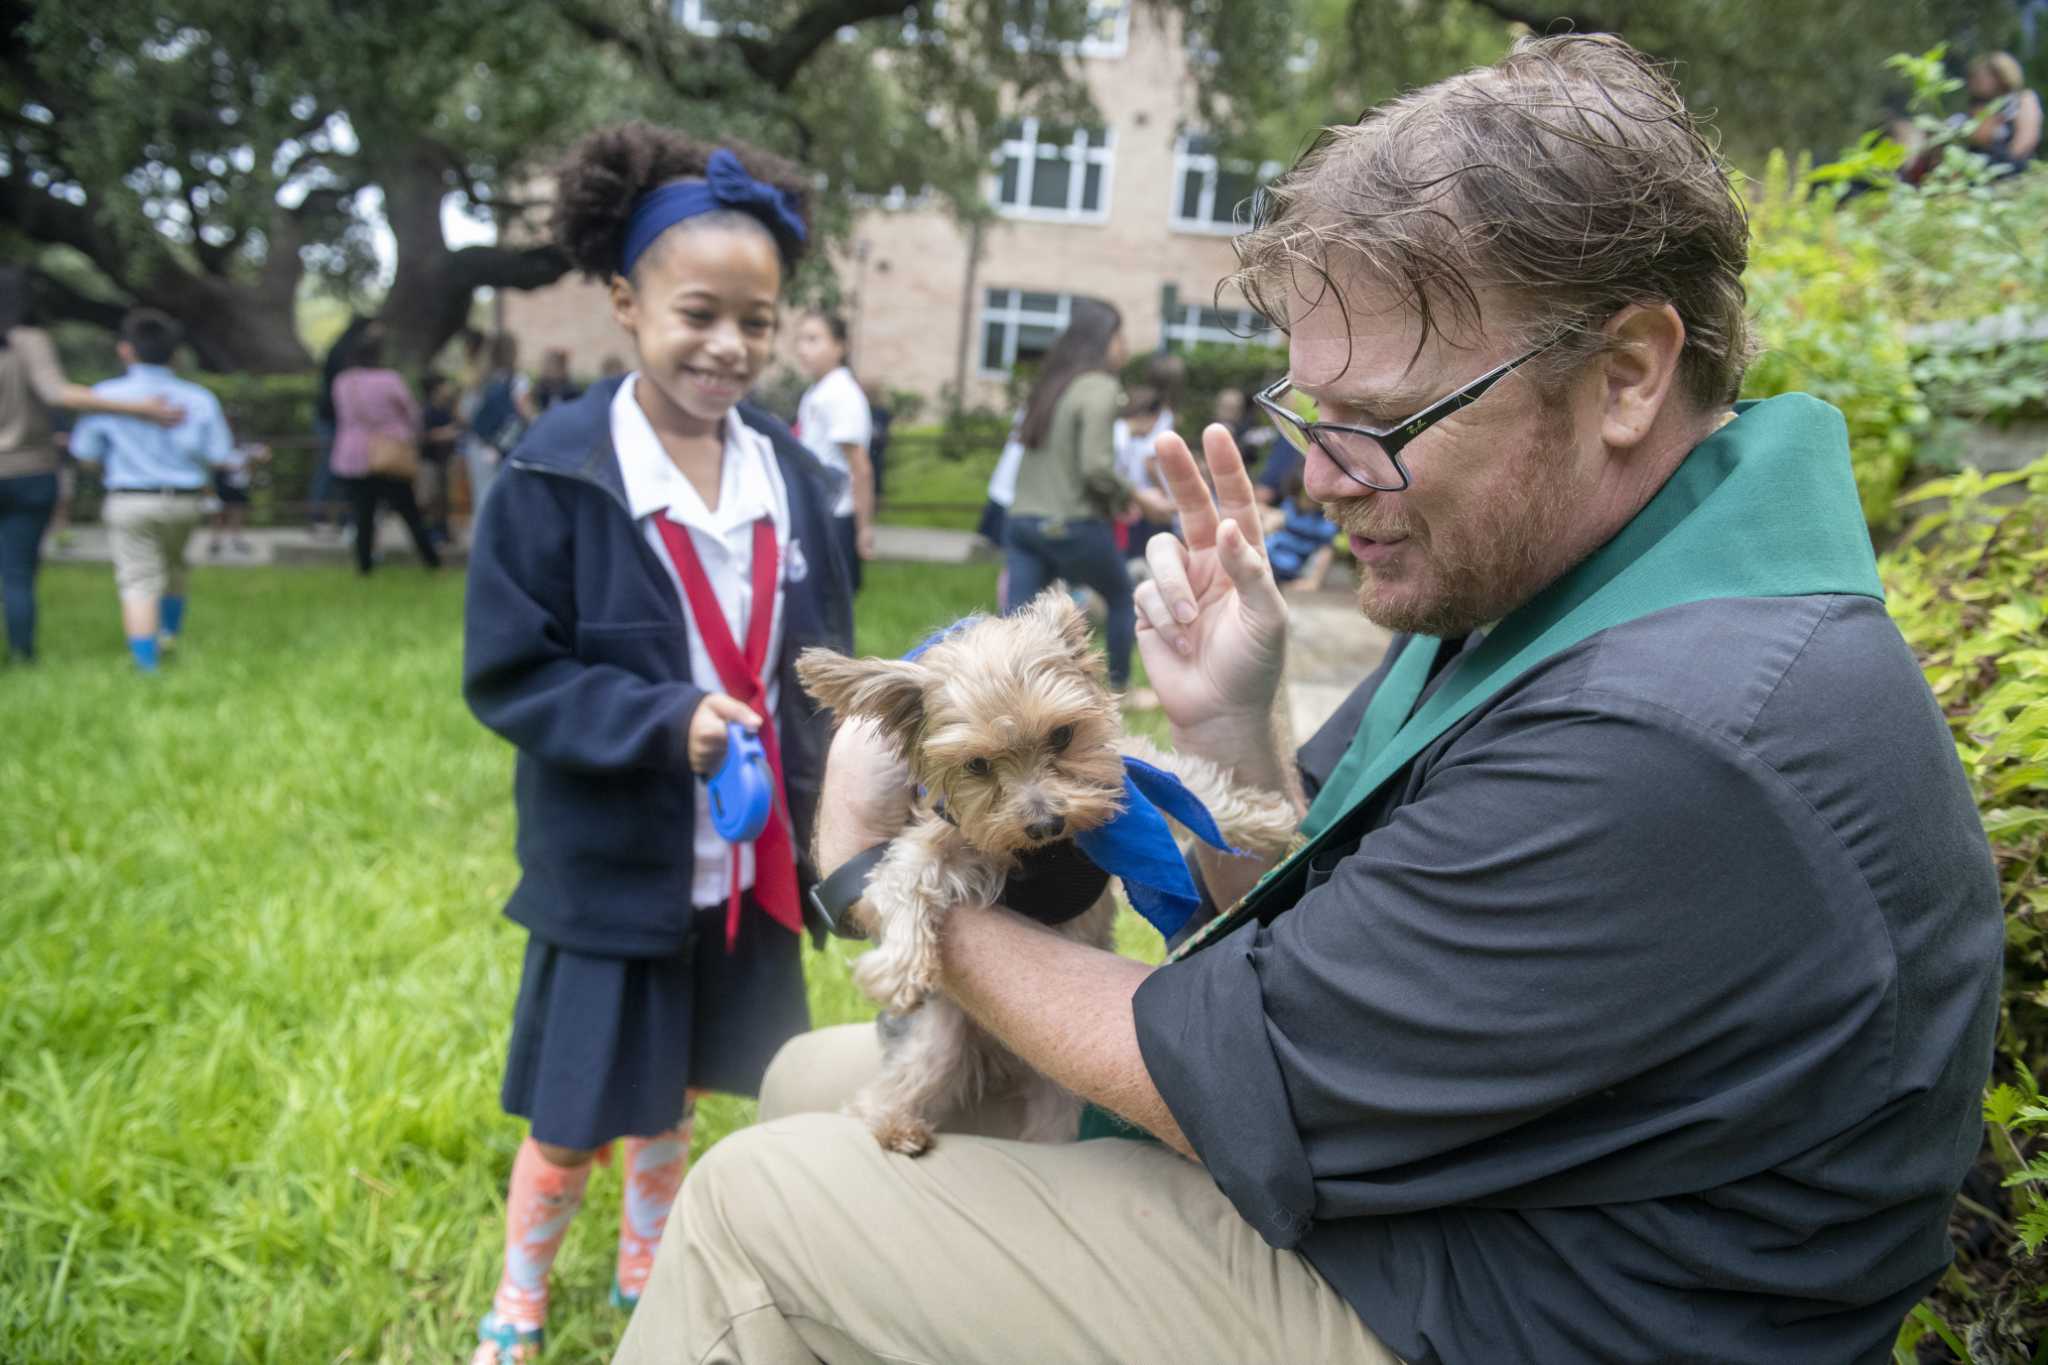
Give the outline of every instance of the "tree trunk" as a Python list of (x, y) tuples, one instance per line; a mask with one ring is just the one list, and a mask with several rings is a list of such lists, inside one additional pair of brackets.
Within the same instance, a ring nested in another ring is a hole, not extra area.
[(479, 246), (450, 251), (441, 228), (441, 205), (449, 191), (448, 154), (427, 141), (414, 139), (376, 148), (372, 159), (397, 250), (395, 277), (380, 314), (387, 328), (393, 363), (409, 370), (425, 364), (467, 323), (475, 291), (482, 287), (537, 289), (557, 281), (568, 269), (569, 261), (549, 244), (526, 248)]
[(312, 368), (313, 360), (296, 331), (295, 291), (279, 297), (261, 283), (243, 284), (187, 277), (169, 289), (139, 290), (143, 302), (177, 317), (203, 368), (215, 371), (236, 371), (261, 374), (298, 373)]

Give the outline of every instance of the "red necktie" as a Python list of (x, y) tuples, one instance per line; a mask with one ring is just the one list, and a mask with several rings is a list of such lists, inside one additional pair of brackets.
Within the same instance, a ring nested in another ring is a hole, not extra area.
[[(753, 526), (752, 595), (744, 657), (737, 646), (688, 531), (662, 514), (654, 520), (683, 586), (692, 617), (725, 692), (753, 709), (763, 720), (759, 735), (771, 773), (775, 797), (767, 824), (754, 842), (756, 857), (755, 897), (762, 909), (791, 932), (801, 932), (802, 922), (797, 889), (793, 844), (783, 796), (783, 773), (773, 715), (767, 704), (764, 671), (774, 612), (779, 569), (778, 546), (770, 518), (758, 518)], [(732, 884), (726, 927), (726, 946), (729, 953), (736, 943), (741, 905), (739, 848), (732, 849)]]

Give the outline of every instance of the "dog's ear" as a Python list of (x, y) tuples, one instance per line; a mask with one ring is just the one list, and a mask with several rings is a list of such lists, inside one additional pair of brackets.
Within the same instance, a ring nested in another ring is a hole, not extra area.
[(1055, 584), (1031, 600), (1023, 609), (1022, 614), (1034, 620), (1058, 638), (1080, 662), (1086, 663), (1092, 656), (1091, 630), (1087, 618), (1075, 603), (1063, 584)]
[(840, 722), (857, 715), (874, 718), (907, 754), (912, 749), (917, 731), (922, 722), (924, 690), (931, 680), (930, 670), (915, 662), (875, 658), (851, 658), (820, 647), (803, 649), (796, 662), (797, 674), (806, 691), (821, 704), (833, 711)]

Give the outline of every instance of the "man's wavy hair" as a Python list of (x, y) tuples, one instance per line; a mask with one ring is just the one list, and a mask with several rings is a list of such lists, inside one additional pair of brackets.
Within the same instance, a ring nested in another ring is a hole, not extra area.
[(1480, 325), (1482, 292), (1502, 290), (1512, 302), (1511, 326), (1529, 347), (1556, 342), (1535, 377), (1551, 392), (1584, 362), (1610, 348), (1601, 325), (1629, 303), (1671, 302), (1687, 329), (1678, 374), (1686, 395), (1703, 408), (1733, 401), (1752, 353), (1741, 277), (1747, 261), (1748, 224), (1726, 165), (1662, 68), (1621, 40), (1606, 35), (1523, 38), (1494, 66), (1472, 70), (1380, 105), (1354, 125), (1327, 128), (1291, 169), (1262, 193), (1251, 230), (1235, 241), (1240, 263), (1234, 282), (1261, 313), (1285, 328), (1291, 302), (1333, 299), (1351, 321), (1336, 277), (1358, 267), (1421, 315), (1424, 339)]

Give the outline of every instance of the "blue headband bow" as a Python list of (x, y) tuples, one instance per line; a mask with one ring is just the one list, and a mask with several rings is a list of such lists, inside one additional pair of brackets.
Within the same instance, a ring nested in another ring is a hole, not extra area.
[(710, 153), (704, 178), (680, 181), (658, 187), (638, 199), (627, 224), (620, 273), (629, 275), (638, 259), (666, 229), (688, 218), (723, 209), (736, 209), (754, 216), (779, 236), (787, 234), (802, 242), (808, 234), (786, 191), (753, 179), (730, 150), (720, 148)]

